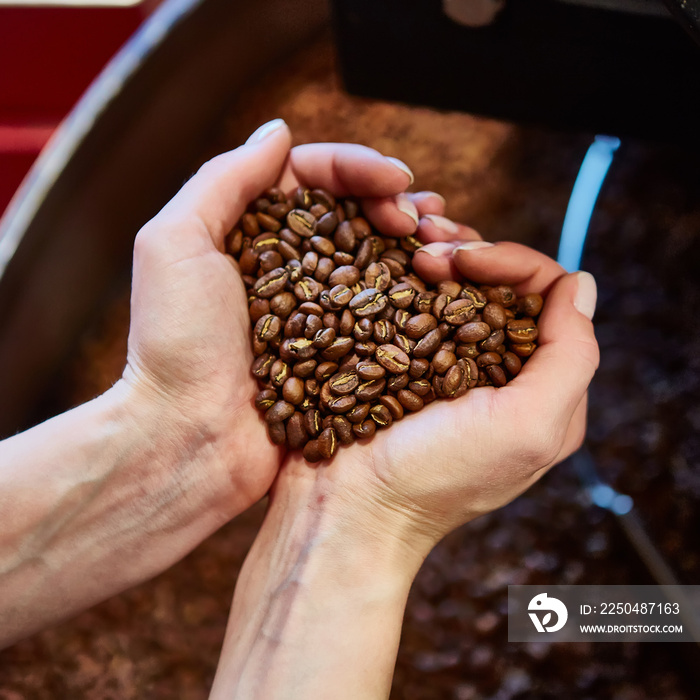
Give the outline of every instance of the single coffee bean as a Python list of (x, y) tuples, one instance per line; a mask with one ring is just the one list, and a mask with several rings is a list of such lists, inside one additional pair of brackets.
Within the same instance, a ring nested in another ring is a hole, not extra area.
[(287, 318), (295, 307), (297, 302), (296, 298), (289, 292), (280, 292), (272, 297), (269, 303), (271, 312), (283, 319)]
[(403, 389), (398, 392), (397, 398), (398, 400), (405, 410), (414, 412), (423, 408), (424, 403), (422, 398), (413, 392), (407, 389)]
[(359, 384), (355, 392), (355, 395), (359, 401), (364, 402), (372, 401), (378, 398), (384, 390), (386, 386), (386, 381), (383, 379), (376, 379), (374, 380), (365, 381)]
[(364, 277), (364, 281), (368, 288), (375, 288), (382, 292), (388, 289), (391, 281), (391, 273), (386, 263), (380, 262), (372, 262), (366, 269)]
[(256, 281), (253, 287), (254, 292), (260, 297), (266, 298), (270, 298), (278, 293), (283, 291), (289, 277), (288, 271), (284, 268), (280, 267), (273, 270), (265, 274)]
[(362, 357), (370, 357), (374, 355), (376, 351), (377, 344), (371, 341), (365, 342), (357, 342), (354, 347), (356, 354)]
[(338, 284), (342, 284), (348, 287), (352, 286), (358, 282), (360, 278), (360, 271), (357, 267), (350, 265), (345, 265), (336, 268), (329, 277), (328, 282), (329, 286), (334, 286)]
[(439, 329), (435, 329), (430, 331), (422, 338), (418, 342), (413, 350), (413, 355), (417, 358), (422, 358), (426, 357), (434, 352), (442, 341), (442, 335)]
[(319, 444), (317, 439), (309, 440), (304, 446), (302, 454), (307, 462), (314, 463), (321, 461), (323, 457), (320, 450)]
[(285, 242), (296, 249), (299, 249), (301, 252), (301, 244), (302, 238), (288, 228), (282, 228), (278, 233), (280, 240)]
[(358, 403), (349, 411), (343, 416), (352, 423), (362, 423), (368, 417), (371, 404), (367, 402), (362, 403)]
[(445, 349), (437, 351), (432, 360), (432, 365), (436, 373), (443, 375), (450, 367), (456, 364), (457, 358), (454, 353)]
[(337, 372), (338, 368), (338, 364), (330, 361), (326, 361), (319, 364), (316, 368), (314, 375), (317, 381), (321, 382), (325, 382), (333, 375)]
[(357, 341), (362, 342), (370, 340), (373, 335), (373, 322), (368, 318), (362, 318), (354, 324), (353, 335)]
[(237, 228), (226, 238), (226, 252), (234, 257), (239, 255), (242, 248), (243, 234), (241, 229)]
[(320, 392), (321, 386), (318, 381), (314, 378), (309, 378), (304, 381), (304, 392), (307, 397), (315, 397), (319, 396)]
[(511, 352), (507, 352), (503, 354), (503, 364), (511, 376), (514, 377), (518, 375), (522, 367), (522, 363), (519, 357), (515, 353)]
[(434, 315), (436, 319), (441, 320), (443, 316), (444, 310), (447, 306), (447, 305), (453, 301), (453, 297), (449, 295), (443, 293), (436, 296), (433, 302), (432, 314)]
[(396, 333), (394, 337), (392, 343), (408, 356), (410, 356), (411, 353), (416, 344), (416, 341), (409, 340), (406, 336), (400, 333)]
[(315, 235), (317, 227), (317, 220), (311, 213), (302, 209), (293, 209), (287, 214), (286, 221), (288, 228), (300, 236), (306, 238), (310, 238)]
[(336, 252), (335, 247), (331, 240), (328, 239), (321, 236), (313, 236), (309, 239), (313, 249), (320, 254), (329, 258)]
[(472, 321), (459, 326), (454, 335), (455, 339), (458, 343), (473, 343), (485, 340), (491, 333), (492, 329), (490, 325), (484, 322)]
[(286, 433), (285, 424), (282, 422), (278, 422), (274, 423), (268, 423), (268, 433), (271, 440), (274, 444), (281, 445), (285, 444), (286, 440)]
[(251, 213), (245, 213), (241, 218), (241, 226), (245, 235), (252, 238), (256, 237), (260, 232), (260, 226), (255, 215)]
[(309, 436), (316, 437), (321, 432), (321, 413), (316, 409), (308, 409), (304, 415), (304, 427)]
[(517, 304), (517, 308), (520, 313), (527, 317), (537, 317), (541, 311), (543, 304), (543, 300), (542, 296), (536, 293), (530, 293), (519, 299)]
[(313, 277), (320, 283), (325, 283), (328, 279), (330, 275), (335, 270), (336, 266), (332, 259), (325, 257), (320, 257)]
[(261, 411), (265, 411), (271, 407), (278, 399), (278, 395), (274, 390), (268, 389), (264, 389), (256, 396), (255, 403), (256, 408)]
[(487, 352), (479, 355), (476, 361), (477, 365), (481, 368), (494, 364), (500, 364), (502, 361), (502, 357), (498, 353), (492, 352)]
[(269, 423), (274, 423), (284, 421), (294, 414), (294, 405), (284, 400), (281, 400), (274, 403), (265, 413), (265, 420)]
[(324, 360), (335, 361), (341, 358), (349, 352), (350, 352), (354, 344), (353, 338), (349, 337), (337, 337), (329, 346), (321, 351), (321, 355)]
[(338, 441), (342, 444), (346, 445), (351, 444), (356, 439), (352, 429), (352, 425), (344, 416), (334, 415), (331, 421), (331, 426), (335, 431)]
[(378, 363), (373, 361), (364, 361), (360, 363), (359, 362), (356, 368), (358, 376), (363, 380), (370, 381), (383, 378), (385, 376), (386, 372), (385, 368)]
[(371, 406), (370, 413), (370, 417), (376, 424), (378, 428), (387, 428), (392, 424), (393, 420), (392, 414), (387, 407), (381, 404)]
[(338, 218), (335, 211), (329, 211), (319, 218), (317, 225), (317, 233), (322, 236), (328, 236), (334, 231), (338, 223)]
[(342, 221), (337, 228), (333, 240), (335, 245), (338, 250), (348, 253), (352, 253), (354, 251), (356, 244), (356, 237), (352, 225), (349, 221)]
[(280, 359), (276, 359), (273, 363), (270, 369), (270, 379), (273, 385), (277, 387), (282, 387), (292, 374), (290, 367), (287, 363)]
[(510, 346), (510, 350), (516, 355), (520, 357), (528, 357), (535, 351), (536, 347), (535, 343), (531, 342), (525, 343), (512, 343)]
[(450, 397), (454, 397), (464, 381), (464, 375), (465, 373), (463, 365), (455, 364), (448, 369), (445, 375), (441, 388), (445, 396)]
[(402, 332), (405, 332), (406, 327), (412, 316), (407, 310), (399, 309), (395, 311), (393, 319), (396, 328)]
[(338, 395), (345, 395), (353, 393), (360, 383), (360, 380), (356, 371), (351, 370), (342, 372), (336, 374), (329, 379), (329, 386), (332, 393)]
[(267, 250), (259, 255), (259, 264), (263, 272), (268, 272), (276, 268), (283, 266), (284, 262), (283, 256), (276, 250)]
[(268, 342), (259, 340), (254, 334), (253, 336), (253, 352), (255, 357), (265, 354), (268, 350)]
[(437, 328), (438, 324), (437, 320), (431, 313), (421, 313), (412, 317), (406, 324), (405, 332), (408, 337), (413, 339), (417, 339), (421, 338), (431, 331)]
[(321, 289), (318, 282), (314, 279), (310, 277), (304, 277), (294, 285), (294, 295), (301, 301), (314, 301), (320, 293)]
[(336, 452), (338, 443), (336, 433), (332, 427), (329, 427), (322, 431), (317, 440), (319, 452), (324, 459), (330, 459)]
[(347, 308), (342, 312), (339, 324), (339, 335), (346, 336), (351, 336), (355, 323), (355, 318), (351, 312)]
[(286, 360), (305, 360), (309, 359), (315, 355), (317, 351), (313, 345), (311, 340), (301, 337), (297, 337), (292, 339), (286, 338), (280, 347), (280, 357)]
[(353, 293), (345, 284), (337, 284), (329, 291), (329, 298), (334, 306), (339, 309), (348, 304), (353, 297)]
[(331, 328), (321, 328), (315, 335), (313, 339), (313, 346), (319, 349), (324, 349), (330, 346), (336, 338), (336, 332)]
[(489, 365), (485, 368), (485, 372), (491, 380), (494, 386), (499, 387), (505, 386), (507, 382), (507, 378), (505, 373), (502, 368), (498, 365), (494, 364), (495, 365)]
[(289, 280), (293, 285), (300, 280), (303, 276), (303, 272), (301, 267), (301, 263), (299, 260), (293, 259), (287, 262), (284, 269), (288, 272), (289, 276)]
[(283, 398), (288, 402), (295, 405), (299, 404), (303, 401), (305, 394), (305, 388), (303, 380), (295, 376), (291, 376), (283, 383), (282, 390)]
[(303, 256), (302, 261), (302, 270), (305, 275), (309, 276), (313, 276), (316, 270), (318, 264), (319, 258), (318, 254), (314, 251), (309, 251)]
[(420, 314), (426, 313), (431, 314), (433, 303), (437, 295), (436, 292), (429, 291), (419, 293), (414, 299), (413, 304), (414, 309)]
[(340, 323), (338, 318), (335, 313), (326, 312), (323, 315), (322, 319), (325, 327), (332, 328), (336, 332), (336, 336), (340, 334)]
[(376, 431), (376, 423), (370, 419), (353, 425), (353, 431), (358, 439), (371, 438)]
[(430, 362), (424, 358), (413, 358), (410, 362), (408, 373), (412, 379), (417, 379), (423, 376), (426, 372), (430, 366)]
[(493, 330), (499, 330), (504, 328), (508, 319), (507, 319), (504, 307), (497, 303), (490, 302), (483, 307), (482, 314), (483, 321), (489, 325)]
[(393, 279), (399, 279), (406, 274), (406, 268), (393, 259), (382, 257), (380, 262), (386, 265)]
[(376, 353), (376, 360), (380, 365), (390, 372), (397, 374), (407, 372), (410, 365), (410, 361), (407, 354), (394, 345), (385, 344), (378, 347)]
[(378, 290), (374, 288), (369, 288), (355, 295), (348, 304), (350, 309), (357, 317), (364, 317), (373, 315), (383, 310), (387, 303), (387, 297)]
[(374, 340), (379, 344), (389, 344), (395, 335), (396, 331), (394, 324), (390, 321), (386, 319), (381, 319), (374, 322), (373, 334)]
[(252, 364), (252, 374), (261, 381), (269, 375), (270, 369), (274, 361), (273, 356), (266, 353), (257, 357)]
[(469, 299), (458, 299), (451, 302), (444, 308), (443, 317), (444, 321), (452, 325), (462, 325), (468, 322), (475, 316), (476, 312), (475, 308)]
[(498, 285), (500, 286), (493, 287), (485, 291), (485, 295), (489, 302), (497, 303), (504, 307), (509, 307), (515, 304), (517, 300), (517, 298), (512, 288), (505, 285)]
[(506, 328), (506, 334), (509, 340), (513, 343), (527, 343), (532, 342), (538, 338), (538, 330), (536, 325), (531, 318), (525, 318), (521, 319), (508, 321)]
[(404, 388), (408, 385), (409, 381), (408, 374), (399, 374), (390, 376), (387, 381), (387, 389), (391, 391), (396, 392)]
[(388, 298), (393, 307), (400, 309), (406, 309), (411, 305), (416, 294), (416, 290), (408, 283), (401, 283), (393, 286), (388, 293)]
[(445, 280), (438, 283), (437, 288), (438, 294), (446, 294), (454, 299), (456, 299), (460, 294), (462, 290), (462, 286), (458, 282), (451, 280)]
[(309, 439), (304, 424), (304, 413), (296, 412), (287, 420), (286, 429), (287, 441), (291, 449), (301, 449)]
[(388, 395), (380, 396), (380, 403), (387, 408), (393, 420), (400, 420), (404, 414), (404, 410), (401, 404), (394, 396)]
[(503, 344), (505, 337), (503, 330), (493, 330), (489, 337), (478, 344), (479, 348), (484, 352), (496, 352), (499, 346)]
[(334, 413), (345, 413), (353, 408), (357, 401), (356, 396), (351, 394), (346, 396), (335, 396), (333, 395), (328, 399), (327, 404), (328, 408)]
[(321, 318), (317, 315), (313, 314), (309, 314), (306, 318), (304, 326), (304, 336), (308, 339), (313, 339), (318, 332), (323, 328), (323, 323)]
[(250, 303), (249, 310), (249, 314), (252, 322), (256, 323), (262, 317), (270, 313), (270, 302), (266, 299), (258, 298), (254, 298)]

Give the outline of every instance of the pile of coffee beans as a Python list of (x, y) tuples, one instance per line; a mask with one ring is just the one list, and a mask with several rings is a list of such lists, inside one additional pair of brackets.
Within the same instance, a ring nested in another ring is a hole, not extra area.
[(520, 298), (506, 285), (490, 287), (444, 280), (433, 289), (412, 272), (411, 257), (421, 244), (412, 236), (399, 239), (384, 236), (372, 228), (353, 199), (337, 200), (327, 190), (298, 188), (290, 198), (274, 187), (253, 202), (226, 240), (227, 251), (237, 259), (248, 294), (255, 359), (251, 370), (262, 386), (254, 404), (264, 413), (272, 442), (300, 450), (310, 463), (331, 458), (340, 445), (368, 437), (439, 398), (457, 398), (473, 388), (490, 385), (500, 388), (520, 372), (522, 363), (535, 350), (538, 331), (535, 320), (543, 305), (541, 295), (529, 294)]

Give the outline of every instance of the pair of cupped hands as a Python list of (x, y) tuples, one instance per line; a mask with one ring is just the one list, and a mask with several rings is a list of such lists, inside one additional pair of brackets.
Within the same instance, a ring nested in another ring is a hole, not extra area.
[[(244, 145), (207, 162), (136, 238), (127, 367), (121, 383), (130, 400), (155, 408), (159, 418), (155, 444), (162, 440), (178, 445), (184, 432), (197, 437), (189, 443), (193, 457), (189, 469), (202, 470), (200, 477), (192, 480), (202, 492), (188, 494), (187, 500), (219, 511), (221, 523), (229, 520), (268, 494), (293, 506), (295, 490), (318, 495), (303, 507), (322, 509), (366, 539), (392, 538), (414, 557), (424, 557), (439, 539), (457, 526), (509, 502), (579, 446), (584, 436), (587, 388), (599, 361), (591, 320), (596, 302), (595, 282), (587, 273), (567, 274), (552, 258), (513, 242), (487, 243), (472, 229), (444, 218), (444, 199), (432, 192), (406, 193), (414, 178), (405, 164), (367, 147), (351, 144), (317, 143), (291, 148), (291, 132), (281, 119), (261, 126)], [(358, 197), (369, 221), (387, 236), (416, 235), (425, 245), (414, 255), (414, 269), (426, 282), (466, 278), (481, 284), (511, 284), (519, 295), (536, 291), (546, 298), (539, 324), (539, 348), (517, 377), (503, 388), (480, 387), (457, 399), (436, 401), (371, 438), (340, 449), (330, 464), (308, 465), (298, 453), (285, 451), (268, 440), (265, 423), (252, 402), (259, 389), (250, 369), (253, 358), (246, 292), (235, 260), (225, 253), (225, 238), (251, 201), (272, 184), (290, 192), (299, 185), (324, 188), (339, 197)]]

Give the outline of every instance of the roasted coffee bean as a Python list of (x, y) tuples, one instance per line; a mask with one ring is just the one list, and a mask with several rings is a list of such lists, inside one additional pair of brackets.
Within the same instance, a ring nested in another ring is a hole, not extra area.
[(386, 386), (386, 381), (383, 379), (376, 379), (374, 380), (364, 381), (358, 385), (358, 387), (355, 392), (357, 399), (362, 402), (367, 402), (378, 398), (384, 390)]
[(316, 367), (314, 375), (317, 381), (322, 382), (326, 381), (337, 372), (338, 368), (338, 364), (330, 361), (326, 361), (321, 363)]
[(322, 319), (318, 316), (313, 314), (309, 314), (306, 318), (304, 326), (304, 336), (309, 339), (313, 339), (318, 332), (323, 328), (323, 324)]
[(513, 343), (530, 343), (537, 339), (538, 335), (538, 330), (534, 321), (530, 318), (509, 320), (506, 326), (506, 334), (509, 340)]
[(398, 391), (404, 388), (408, 385), (409, 381), (408, 374), (399, 374), (390, 376), (387, 380), (387, 389), (394, 392)]
[(329, 298), (334, 306), (339, 309), (347, 305), (353, 297), (353, 293), (345, 284), (336, 284), (329, 292)]
[(309, 276), (313, 276), (317, 268), (319, 258), (318, 254), (314, 251), (310, 251), (305, 253), (301, 261), (302, 263), (302, 270), (305, 275)]
[(443, 317), (444, 321), (452, 325), (462, 325), (468, 322), (475, 316), (476, 312), (475, 308), (471, 301), (467, 299), (458, 299), (451, 302), (444, 308)]
[(318, 381), (314, 378), (310, 378), (305, 380), (304, 385), (304, 391), (307, 397), (315, 397), (319, 395), (321, 387)]
[(373, 436), (376, 431), (376, 424), (373, 420), (369, 419), (364, 421), (361, 423), (353, 425), (353, 431), (358, 439), (369, 438)]
[(304, 427), (309, 436), (316, 437), (321, 432), (321, 413), (316, 409), (308, 409), (304, 415)]
[(433, 303), (437, 295), (434, 291), (428, 291), (426, 292), (422, 292), (416, 295), (413, 302), (414, 309), (420, 314), (431, 314)]
[(289, 446), (293, 449), (300, 449), (305, 445), (308, 440), (308, 436), (304, 424), (304, 414), (296, 411), (288, 420), (286, 426), (286, 435)]
[(253, 287), (253, 291), (260, 297), (265, 298), (271, 298), (276, 294), (283, 291), (289, 277), (289, 274), (285, 268), (279, 267), (265, 274), (256, 281)]
[(363, 361), (357, 365), (356, 370), (361, 380), (370, 381), (383, 378), (386, 374), (386, 369), (376, 362), (370, 361)]
[(360, 277), (360, 272), (357, 267), (350, 265), (345, 265), (336, 268), (331, 274), (328, 279), (328, 284), (330, 287), (340, 284), (351, 287), (359, 281)]
[(408, 337), (414, 339), (419, 339), (426, 335), (430, 331), (436, 329), (438, 325), (437, 319), (431, 313), (421, 313), (415, 316), (414, 316), (406, 323), (405, 332)]
[(310, 360), (299, 361), (294, 364), (293, 371), (294, 376), (299, 376), (297, 377), (304, 378), (309, 377), (313, 375), (317, 366), (317, 360), (313, 359), (308, 359)]
[(402, 309), (397, 309), (394, 314), (393, 319), (396, 328), (402, 332), (405, 332), (406, 327), (408, 323), (412, 317), (410, 313), (406, 310)]
[(443, 293), (436, 296), (433, 302), (432, 314), (440, 321), (442, 319), (444, 311), (447, 305), (453, 301), (453, 297)]
[(515, 353), (511, 352), (505, 352), (503, 355), (503, 364), (506, 369), (510, 374), (513, 377), (517, 376), (521, 370), (522, 364), (521, 360)]
[(338, 250), (348, 253), (352, 253), (355, 249), (357, 240), (352, 225), (349, 221), (344, 221), (339, 224), (333, 239), (335, 245)]
[(356, 316), (361, 317), (371, 316), (383, 310), (387, 303), (387, 297), (376, 289), (371, 288), (362, 291), (355, 295), (349, 303), (349, 308)]
[(303, 274), (301, 267), (301, 261), (294, 259), (288, 261), (285, 267), (289, 275), (289, 280), (293, 285), (297, 282), (302, 278)]
[(405, 410), (414, 412), (423, 408), (424, 403), (422, 398), (413, 392), (407, 389), (403, 389), (398, 392), (397, 398), (398, 400)]
[(316, 439), (314, 440), (309, 440), (304, 446), (302, 454), (307, 462), (314, 463), (321, 461), (323, 457), (320, 450), (318, 440)]
[(256, 217), (255, 214), (249, 213), (245, 213), (242, 217), (240, 223), (244, 234), (249, 237), (253, 238), (260, 234), (260, 226)]
[(288, 228), (282, 228), (278, 233), (280, 240), (287, 243), (296, 249), (299, 249), (301, 254), (301, 246), (302, 238)]
[(380, 403), (387, 408), (393, 420), (400, 420), (404, 414), (404, 410), (401, 404), (394, 396), (388, 395), (380, 396)]
[(353, 393), (360, 383), (360, 380), (356, 371), (344, 371), (346, 372), (337, 373), (329, 379), (329, 386), (332, 393), (338, 395), (345, 395)]
[(458, 282), (451, 280), (446, 280), (438, 283), (437, 288), (438, 294), (445, 294), (455, 299), (459, 296), (462, 290), (462, 286)]
[(309, 239), (313, 249), (318, 253), (329, 258), (334, 254), (336, 250), (334, 244), (327, 238), (320, 236), (313, 236)]
[[(280, 357), (286, 360), (305, 360), (309, 359), (315, 355), (317, 351), (313, 345), (311, 340), (301, 337), (294, 338), (286, 338), (280, 347)], [(332, 358), (323, 358), (327, 360)]]
[(443, 374), (451, 367), (456, 364), (457, 358), (455, 354), (448, 350), (444, 349), (442, 350), (438, 350), (435, 354), (432, 361), (432, 365), (435, 371), (439, 374)]
[(490, 325), (486, 323), (477, 321), (473, 321), (461, 325), (456, 331), (454, 337), (458, 343), (472, 343), (484, 340), (490, 336), (492, 330)]
[(373, 262), (366, 269), (364, 277), (364, 281), (368, 288), (374, 288), (382, 292), (388, 289), (391, 281), (391, 273), (385, 262)]
[(332, 395), (328, 400), (327, 403), (328, 408), (334, 413), (345, 413), (350, 410), (355, 406), (357, 399), (355, 395), (337, 396)]
[(381, 404), (371, 406), (370, 413), (370, 417), (376, 424), (378, 428), (387, 428), (392, 424), (393, 420), (392, 414), (386, 406)]
[(329, 211), (320, 217), (317, 223), (317, 233), (322, 236), (328, 236), (334, 231), (338, 223), (338, 218), (335, 211)]
[(321, 283), (325, 283), (336, 268), (336, 266), (332, 259), (325, 257), (320, 257), (317, 264), (316, 269), (313, 276), (315, 280)]
[(287, 226), (295, 233), (305, 238), (310, 238), (315, 235), (317, 227), (317, 220), (311, 213), (302, 209), (292, 209), (287, 215), (286, 220)]
[(505, 386), (507, 382), (507, 378), (505, 373), (499, 365), (494, 364), (486, 366), (485, 371), (488, 376), (491, 380), (494, 386), (499, 387)]
[(284, 262), (282, 255), (276, 250), (267, 250), (259, 255), (258, 259), (260, 267), (264, 272), (268, 272), (276, 268), (283, 266)]
[(266, 353), (268, 349), (268, 342), (259, 340), (254, 334), (253, 339), (253, 351), (255, 358)]
[(349, 411), (343, 416), (352, 423), (361, 423), (369, 416), (370, 403), (366, 402), (358, 403)]
[(326, 348), (321, 351), (321, 355), (324, 360), (335, 361), (341, 358), (353, 349), (354, 341), (352, 337), (338, 337)]
[(277, 250), (283, 259), (288, 262), (292, 260), (301, 260), (301, 254), (298, 249), (292, 246), (284, 241), (280, 241), (279, 245), (277, 246)]
[(524, 296), (518, 300), (517, 306), (518, 312), (527, 317), (535, 317), (540, 314), (543, 304), (543, 300), (542, 296), (536, 293), (531, 293)]
[(435, 329), (430, 331), (422, 338), (418, 342), (413, 350), (413, 355), (417, 358), (422, 358), (426, 357), (434, 352), (442, 341), (442, 335), (439, 329)]
[(393, 344), (397, 347), (404, 353), (409, 357), (410, 355), (414, 347), (415, 347), (416, 341), (409, 340), (406, 336), (400, 333), (396, 333), (393, 339)]
[(351, 336), (355, 323), (355, 318), (349, 310), (346, 309), (342, 312), (339, 324), (339, 334), (345, 336)]
[(270, 369), (274, 361), (272, 355), (266, 353), (257, 357), (252, 364), (252, 374), (257, 378), (261, 380), (266, 378), (269, 375)]
[(370, 340), (373, 336), (373, 324), (371, 320), (367, 318), (363, 318), (355, 323), (353, 331), (354, 336), (357, 341), (362, 342)]
[(317, 440), (319, 452), (324, 459), (330, 459), (336, 452), (338, 443), (336, 433), (333, 427), (329, 427), (322, 431)]
[(394, 324), (390, 321), (386, 319), (380, 319), (374, 323), (373, 336), (377, 344), (387, 344), (391, 342), (395, 335), (396, 331)]
[(331, 328), (322, 328), (314, 335), (313, 342), (314, 347), (320, 349), (324, 349), (330, 346), (336, 338), (336, 332)]
[(241, 228), (237, 228), (232, 231), (227, 238), (225, 242), (226, 243), (225, 247), (228, 254), (235, 257), (239, 255), (242, 249), (243, 235)]
[(520, 357), (528, 357), (535, 351), (536, 347), (535, 343), (531, 342), (525, 343), (512, 343), (510, 346), (510, 350), (516, 355)]
[(515, 293), (511, 287), (504, 285), (498, 285), (500, 286), (493, 287), (485, 291), (485, 295), (489, 302), (497, 303), (504, 307), (509, 307), (515, 304), (517, 300)]
[(496, 364), (500, 364), (502, 361), (502, 357), (498, 353), (492, 352), (487, 352), (479, 355), (476, 361), (478, 367), (482, 368), (489, 365)]
[(301, 301), (314, 301), (318, 296), (321, 290), (318, 282), (314, 279), (310, 277), (304, 277), (294, 285), (294, 295)]
[(505, 338), (504, 330), (495, 330), (484, 340), (477, 344), (481, 351), (486, 352), (496, 352), (497, 350), (502, 344)]
[(406, 309), (410, 307), (416, 294), (416, 290), (408, 283), (401, 283), (393, 286), (388, 293), (388, 298), (393, 307), (400, 309)]
[(272, 297), (269, 302), (270, 311), (282, 319), (286, 319), (292, 312), (296, 306), (297, 302), (296, 298), (289, 292), (280, 292)]
[(373, 356), (376, 351), (377, 344), (371, 341), (365, 342), (356, 342), (354, 348), (356, 353), (362, 357), (368, 357)]
[(281, 400), (276, 402), (266, 411), (265, 416), (266, 422), (271, 423), (282, 422), (289, 418), (294, 412), (294, 407), (291, 403)]
[(412, 379), (417, 379), (423, 376), (427, 371), (430, 366), (430, 362), (424, 358), (415, 358), (410, 361), (408, 373)]
[(287, 363), (280, 359), (276, 359), (273, 363), (270, 369), (270, 380), (275, 387), (282, 387), (292, 374), (290, 367)]
[(270, 303), (267, 299), (263, 299), (254, 297), (250, 302), (249, 309), (250, 318), (253, 323), (257, 323), (260, 318), (270, 313)]
[(379, 364), (391, 373), (397, 374), (407, 372), (410, 365), (410, 360), (407, 354), (394, 345), (385, 344), (378, 347), (376, 353), (376, 359)]
[(482, 309), (482, 320), (495, 330), (499, 330), (504, 328), (508, 319), (506, 315), (505, 310), (501, 304), (490, 302)]
[(305, 388), (303, 380), (294, 376), (290, 376), (284, 383), (282, 387), (282, 392), (284, 400), (292, 404), (297, 405), (303, 401), (305, 394)]
[(273, 423), (268, 423), (268, 434), (271, 440), (274, 444), (281, 445), (285, 444), (287, 438), (286, 433), (285, 424), (282, 422), (277, 422)]
[(355, 441), (355, 437), (351, 424), (344, 416), (338, 415), (332, 416), (331, 425), (335, 432), (338, 440), (341, 444), (348, 445)]
[(265, 411), (271, 407), (278, 399), (278, 395), (274, 390), (268, 389), (264, 389), (256, 396), (255, 403), (256, 408), (261, 411)]

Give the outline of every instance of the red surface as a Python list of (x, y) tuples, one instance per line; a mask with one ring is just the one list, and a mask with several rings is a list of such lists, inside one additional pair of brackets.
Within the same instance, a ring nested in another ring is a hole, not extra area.
[(0, 210), (1, 214), (38, 154), (56, 127), (102, 68), (133, 32), (157, 2), (153, 0), (133, 7), (123, 8), (0, 7)]

